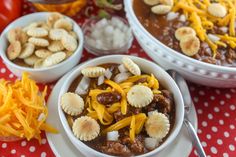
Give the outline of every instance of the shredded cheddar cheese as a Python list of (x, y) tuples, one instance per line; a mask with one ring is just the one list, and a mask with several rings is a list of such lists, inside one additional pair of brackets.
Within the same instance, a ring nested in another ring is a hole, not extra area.
[[(234, 48), (236, 47), (236, 40), (235, 42), (236, 36), (235, 29), (236, 7), (236, 0), (220, 0), (214, 1), (214, 3), (218, 3), (225, 7), (227, 11), (227, 14), (223, 17), (222, 18), (211, 15), (208, 11), (208, 6), (213, 2), (209, 0), (201, 0), (203, 1), (195, 0), (175, 0), (174, 5), (172, 9), (173, 12), (180, 12), (184, 14), (189, 22), (190, 22), (190, 27), (191, 27), (196, 31), (197, 35), (202, 42), (206, 42), (208, 44), (212, 51), (212, 56), (215, 57), (217, 53), (218, 48), (221, 47), (225, 47), (225, 49), (228, 45), (229, 47)], [(224, 34), (213, 34), (221, 38), (219, 41), (212, 41), (207, 35), (207, 33), (212, 32), (213, 28), (214, 30), (214, 25), (218, 27), (226, 27), (230, 30)], [(229, 41), (228, 39), (234, 39)]]
[(235, 36), (235, 11), (236, 13), (235, 9), (236, 5), (235, 7), (230, 0), (228, 0), (227, 3), (229, 4), (230, 8), (229, 12), (230, 18), (230, 23), (229, 27), (230, 33), (229, 31), (230, 36)]
[[(100, 122), (100, 123), (104, 125), (108, 125), (112, 123), (113, 119), (112, 115), (109, 113), (107, 108), (103, 105), (98, 102), (96, 97), (98, 96), (96, 95), (107, 92), (111, 92), (111, 88), (107, 88), (106, 90), (100, 90), (98, 89), (90, 90), (89, 95), (91, 98), (92, 99), (88, 98), (87, 97), (86, 102), (89, 106), (88, 111), (88, 116), (89, 116), (97, 120), (98, 118)], [(113, 106), (110, 110), (114, 112), (119, 109), (119, 108), (115, 106), (115, 107)]]
[(119, 121), (105, 129), (104, 129), (102, 133), (104, 133), (104, 134), (108, 132), (115, 131), (117, 131), (125, 127), (130, 126), (130, 137), (131, 141), (134, 141), (136, 133), (137, 134), (139, 134), (142, 129), (145, 122), (147, 118), (145, 114), (143, 113), (138, 113), (140, 114), (130, 116), (130, 117), (125, 118)]
[(229, 13), (228, 15), (227, 15), (223, 18), (222, 19), (218, 19), (217, 22), (219, 26), (225, 26), (229, 25), (230, 19), (231, 17)]
[(34, 80), (29, 79), (28, 74), (23, 73), (22, 79), (14, 82), (9, 82), (3, 79), (0, 80), (0, 131), (0, 137), (9, 137), (13, 136), (21, 138), (25, 138), (28, 140), (35, 138), (41, 143), (41, 131), (48, 131), (52, 133), (57, 133), (58, 131), (45, 122), (48, 112), (47, 106), (45, 106), (45, 98), (47, 90), (47, 87), (45, 87), (43, 92), (41, 93)]
[(110, 80), (105, 80), (105, 83), (109, 85), (114, 88), (114, 89), (120, 93), (122, 98), (121, 99), (121, 112), (124, 116), (127, 112), (127, 104), (126, 95), (122, 88), (121, 89), (120, 85)]
[(110, 106), (107, 110), (109, 113), (113, 113), (120, 109), (121, 106), (120, 103), (114, 103), (114, 104)]
[(131, 142), (134, 142), (135, 138), (135, 130), (136, 124), (135, 117), (133, 114), (131, 118), (130, 131), (130, 138)]
[[(131, 87), (135, 84), (141, 79), (145, 79), (145, 81), (138, 83), (151, 88), (154, 94), (159, 94), (162, 92), (158, 90), (159, 88), (159, 83), (158, 81), (153, 74), (149, 75), (145, 75), (133, 76), (130, 77), (126, 80), (120, 83), (119, 84), (110, 80), (106, 80), (103, 82), (109, 86), (107, 88), (103, 90), (99, 89), (91, 89), (85, 102), (88, 107), (87, 109), (88, 113), (87, 115), (96, 120), (99, 120), (100, 123), (104, 125), (109, 125), (113, 122), (114, 118), (113, 118), (112, 114), (117, 111), (120, 110), (123, 115), (127, 115), (127, 100), (126, 96)], [(129, 133), (131, 141), (134, 142), (135, 138), (135, 135), (140, 133), (146, 120), (146, 115), (143, 113), (135, 115), (123, 119), (112, 125), (107, 128), (104, 132), (104, 133), (121, 129), (127, 126), (130, 126), (130, 131)], [(120, 102), (117, 102), (108, 107), (104, 106), (106, 105), (100, 104), (97, 100), (97, 96), (100, 94), (108, 92), (112, 92), (114, 91), (119, 92), (121, 96), (121, 98)]]
[(157, 79), (155, 78), (153, 74), (150, 75), (152, 76), (146, 75), (134, 76), (130, 77), (125, 81), (123, 81), (125, 82), (121, 84), (121, 88), (122, 87), (125, 85), (130, 85), (129, 89), (133, 84), (131, 84), (141, 79), (145, 79), (146, 78), (148, 83), (147, 84), (145, 83), (140, 83), (143, 85), (147, 86), (152, 89), (159, 89), (159, 83)]

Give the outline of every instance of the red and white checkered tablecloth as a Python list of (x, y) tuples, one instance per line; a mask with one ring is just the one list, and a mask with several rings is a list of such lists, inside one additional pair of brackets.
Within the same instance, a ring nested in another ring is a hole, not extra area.
[[(191, 94), (197, 111), (198, 121), (198, 133), (199, 137), (208, 157), (235, 157), (236, 155), (236, 89), (219, 89), (207, 87), (202, 86), (191, 83), (189, 83)], [(29, 141), (23, 140), (16, 142), (0, 142), (0, 157), (32, 157), (30, 156), (39, 157), (51, 157), (55, 156), (52, 151), (48, 143), (44, 132), (42, 134), (43, 137), (41, 146), (35, 139)], [(136, 41), (134, 41), (131, 49), (126, 53), (137, 56), (144, 58), (150, 59)], [(4, 78), (8, 80), (15, 80), (16, 78), (6, 67), (0, 58), (0, 78)], [(24, 2), (23, 7), (23, 15), (36, 11), (35, 10), (30, 3)], [(80, 26), (81, 26), (86, 18), (84, 15), (83, 10), (74, 18)], [(81, 62), (82, 62), (95, 57), (84, 50), (83, 55)], [(193, 157), (197, 156), (195, 151), (193, 150), (189, 157)], [(55, 83), (46, 84), (52, 89)], [(88, 6), (94, 8), (90, 0)], [(95, 14), (96, 9), (92, 9), (92, 13)], [(45, 85), (39, 85), (42, 87)], [(48, 95), (51, 93), (48, 91)]]

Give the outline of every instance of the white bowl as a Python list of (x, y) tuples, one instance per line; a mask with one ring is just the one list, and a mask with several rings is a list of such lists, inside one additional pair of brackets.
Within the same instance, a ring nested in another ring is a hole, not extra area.
[[(99, 18), (92, 18), (88, 20), (83, 24), (82, 29), (85, 36), (85, 41), (84, 46), (87, 51), (97, 56), (107, 55), (112, 54), (117, 54), (126, 53), (128, 49), (130, 49), (131, 46), (133, 42), (133, 35), (132, 33), (130, 37), (124, 45), (118, 48), (111, 49), (107, 50), (98, 49), (97, 50), (96, 45), (90, 45), (88, 41), (86, 40), (86, 36), (87, 34), (91, 34), (91, 26), (96, 24), (99, 20), (102, 20)], [(112, 16), (116, 18), (117, 18), (125, 24), (125, 25), (129, 27), (127, 20), (124, 19), (118, 16)]]
[(125, 9), (127, 18), (133, 31), (136, 38), (141, 46), (150, 57), (156, 62), (166, 69), (173, 69), (177, 71), (183, 75), (186, 79), (196, 83), (208, 86), (219, 87), (223, 87), (227, 88), (236, 87), (236, 67), (228, 67), (216, 65), (208, 64), (210, 63), (205, 63), (184, 55), (170, 48), (162, 43), (148, 32), (142, 25), (137, 18), (134, 12), (133, 7), (133, 0), (124, 1)]
[[(141, 58), (130, 56), (129, 56), (132, 60), (140, 66), (142, 71), (149, 74), (153, 73), (158, 79), (161, 85), (170, 91), (174, 96), (175, 105), (176, 109), (175, 118), (175, 123), (170, 135), (164, 143), (154, 150), (148, 153), (141, 155), (138, 156), (140, 157), (144, 157), (157, 155), (158, 153), (159, 152), (169, 145), (176, 137), (180, 130), (182, 125), (184, 114), (184, 106), (181, 93), (180, 92), (177, 86), (172, 78), (161, 68), (157, 65), (151, 62)], [(122, 59), (125, 55), (109, 55), (111, 56), (106, 56), (94, 59), (87, 62), (83, 64), (78, 66), (68, 77), (65, 81), (61, 89), (58, 99), (58, 106), (59, 116), (62, 124), (68, 136), (71, 141), (80, 152), (86, 156), (93, 157), (93, 156), (97, 156), (110, 157), (110, 155), (104, 154), (93, 149), (86, 145), (75, 137), (70, 127), (67, 122), (66, 118), (63, 111), (62, 110), (60, 104), (60, 98), (63, 94), (67, 92), (72, 82), (81, 74), (81, 70), (85, 68), (85, 67), (94, 66), (106, 63), (116, 63), (120, 64)]]
[(43, 83), (50, 82), (54, 81), (58, 79), (64, 74), (75, 66), (80, 61), (82, 54), (84, 40), (82, 31), (75, 21), (70, 18), (65, 16), (65, 17), (73, 23), (73, 29), (76, 34), (77, 34), (79, 41), (78, 47), (77, 48), (73, 54), (73, 55), (64, 61), (56, 65), (50, 67), (37, 69), (30, 68), (17, 65), (12, 62), (7, 58), (6, 54), (6, 50), (9, 44), (7, 38), (7, 34), (9, 30), (13, 28), (26, 26), (31, 23), (34, 22), (41, 21), (45, 21), (50, 13), (51, 12), (40, 12), (38, 13), (34, 13), (24, 16), (23, 16), (9, 24), (2, 33), (0, 37), (0, 43), (1, 45), (0, 50), (1, 56), (8, 69), (14, 74), (19, 77), (21, 77), (22, 72), (28, 72), (31, 78), (35, 80), (37, 82)]

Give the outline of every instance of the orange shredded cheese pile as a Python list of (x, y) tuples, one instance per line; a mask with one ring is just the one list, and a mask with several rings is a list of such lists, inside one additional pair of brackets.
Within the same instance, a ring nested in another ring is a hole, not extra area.
[(10, 82), (3, 79), (0, 80), (0, 137), (14, 137), (25, 138), (28, 140), (35, 138), (41, 143), (41, 138), (40, 134), (42, 130), (47, 131), (53, 133), (59, 132), (51, 126), (45, 122), (48, 114), (48, 110), (45, 104), (45, 98), (47, 90), (46, 86), (41, 94), (39, 89), (35, 82), (28, 77), (29, 74), (23, 73), (22, 79), (14, 82)]
[[(217, 53), (217, 49), (220, 47), (226, 47), (228, 46), (234, 49), (236, 46), (235, 26), (236, 8), (236, 0), (217, 0), (213, 2), (215, 3), (219, 3), (226, 8), (227, 12), (226, 16), (222, 18), (218, 17), (215, 17), (209, 14), (207, 10), (209, 5), (211, 4), (211, 0), (201, 0), (203, 1), (195, 0), (174, 0), (174, 6), (171, 11), (178, 12), (182, 12), (187, 18), (190, 23), (190, 27), (191, 27), (196, 31), (197, 35), (200, 39), (202, 42), (206, 42), (209, 46), (211, 48), (213, 57), (215, 57)], [(220, 40), (218, 41), (211, 41), (208, 36), (207, 33), (211, 32), (213, 29), (214, 25), (218, 26), (219, 27), (226, 27), (229, 29), (228, 33), (222, 34), (212, 34), (220, 38)]]
[(145, 114), (143, 113), (138, 113), (140, 114), (130, 116), (123, 119), (110, 126), (104, 130), (103, 129), (103, 133), (106, 133), (112, 131), (117, 131), (121, 129), (130, 125), (130, 131), (129, 133), (131, 141), (134, 142), (135, 138), (135, 135), (139, 134), (142, 130), (144, 124), (147, 118)]
[[(104, 90), (98, 89), (94, 89), (90, 90), (89, 95), (86, 99), (86, 102), (88, 113), (87, 115), (95, 119), (100, 121), (101, 124), (110, 126), (102, 133), (106, 133), (110, 131), (116, 131), (125, 127), (130, 126), (130, 137), (131, 141), (134, 141), (136, 135), (140, 133), (146, 120), (146, 116), (144, 113), (140, 114), (134, 116), (134, 115), (119, 121), (115, 124), (111, 125), (114, 119), (112, 115), (116, 111), (120, 110), (123, 115), (127, 115), (127, 100), (126, 95), (127, 93), (134, 84), (134, 82), (138, 81), (138, 80), (146, 78), (147, 81), (143, 83), (138, 83), (148, 87), (152, 90), (154, 94), (160, 94), (159, 87), (159, 83), (158, 81), (153, 74), (150, 75), (144, 75), (132, 76), (130, 77), (126, 80), (120, 83), (117, 83), (110, 80), (105, 80), (105, 85), (106, 83), (109, 87), (108, 88)], [(97, 95), (103, 93), (115, 91), (116, 91), (120, 93), (122, 98), (120, 102), (117, 102), (113, 104), (109, 107), (108, 108), (104, 105), (99, 103), (97, 100)]]
[(103, 105), (98, 102), (96, 98), (98, 94), (104, 93), (107, 92), (111, 92), (111, 89), (109, 88), (105, 90), (95, 89), (90, 91), (89, 93), (90, 99), (88, 96), (86, 102), (89, 107), (88, 109), (87, 107), (88, 113), (89, 111), (88, 116), (89, 116), (97, 120), (97, 119), (104, 125), (108, 125), (112, 123), (113, 119), (112, 115), (110, 114), (116, 111), (120, 108), (120, 104), (118, 103), (113, 104), (110, 108), (107, 108)]

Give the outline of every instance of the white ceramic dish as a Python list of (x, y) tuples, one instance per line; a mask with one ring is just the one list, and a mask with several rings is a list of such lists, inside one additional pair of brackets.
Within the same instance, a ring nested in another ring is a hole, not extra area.
[[(59, 93), (63, 84), (66, 79), (74, 70), (70, 70), (72, 71), (68, 73), (61, 78), (54, 87), (48, 99), (47, 105), (48, 107), (49, 114), (47, 120), (48, 124), (52, 124), (59, 130), (60, 130), (59, 134), (55, 134), (47, 133), (46, 135), (50, 146), (54, 153), (57, 157), (63, 157), (67, 156), (72, 157), (85, 157), (85, 156), (81, 154), (81, 152), (77, 150), (75, 146), (71, 143), (65, 132), (63, 127), (60, 121), (57, 104), (58, 104), (58, 101)], [(191, 138), (189, 138), (188, 132), (185, 126), (183, 125), (180, 131), (180, 132), (176, 138), (167, 148), (160, 152), (158, 156), (163, 157), (188, 157), (192, 149), (192, 145)], [(196, 112), (194, 106), (193, 106), (190, 111), (189, 118), (194, 126), (195, 130), (197, 130), (197, 117)], [(75, 69), (78, 67), (74, 68)]]
[(177, 71), (183, 75), (186, 79), (199, 84), (216, 87), (220, 87), (229, 88), (236, 87), (236, 67), (227, 67), (209, 64), (194, 59), (181, 54), (163, 44), (149, 33), (142, 25), (137, 18), (133, 10), (133, 0), (124, 1), (125, 9), (127, 18), (133, 31), (136, 38), (142, 47), (145, 51), (153, 60), (166, 69), (173, 69)]
[(51, 82), (58, 79), (64, 74), (73, 68), (79, 62), (82, 55), (83, 46), (84, 40), (82, 31), (75, 21), (70, 18), (65, 16), (65, 17), (73, 23), (73, 29), (77, 35), (79, 39), (79, 43), (77, 48), (74, 53), (74, 54), (64, 61), (58, 64), (51, 67), (36, 69), (25, 67), (19, 66), (10, 61), (7, 57), (5, 52), (9, 44), (7, 40), (7, 32), (11, 29), (13, 28), (25, 26), (33, 22), (41, 21), (46, 19), (50, 13), (48, 12), (41, 12), (37, 13), (33, 13), (25, 16), (23, 16), (9, 24), (2, 33), (0, 39), (1, 46), (0, 49), (1, 56), (4, 62), (10, 71), (14, 74), (19, 77), (21, 77), (22, 72), (28, 72), (31, 78), (38, 82), (44, 83), (49, 82)]
[[(98, 49), (94, 46), (96, 45), (90, 45), (87, 41), (85, 36), (85, 39), (84, 46), (87, 51), (97, 56), (107, 55), (112, 54), (117, 54), (126, 53), (127, 51), (131, 46), (133, 42), (133, 35), (132, 33), (130, 37), (127, 41), (122, 47), (114, 49), (104, 50)], [(91, 34), (88, 32), (91, 32), (91, 26), (95, 24), (101, 19), (97, 19), (91, 18), (84, 23), (82, 27), (83, 32), (85, 35), (86, 37), (86, 34)], [(129, 27), (127, 20), (124, 19), (120, 17), (116, 16), (113, 16), (121, 21), (127, 26)]]
[[(136, 57), (130, 56), (130, 57), (134, 62), (140, 66), (142, 71), (149, 74), (154, 74), (158, 79), (161, 85), (162, 85), (172, 93), (173, 93), (174, 98), (176, 107), (175, 118), (175, 124), (170, 135), (169, 136), (164, 143), (154, 150), (148, 153), (141, 155), (139, 155), (139, 157), (143, 157), (156, 155), (162, 150), (168, 146), (176, 137), (180, 130), (182, 125), (184, 113), (184, 107), (182, 97), (180, 92), (177, 86), (173, 80), (165, 71), (155, 64), (149, 61)], [(59, 104), (60, 104), (60, 97), (65, 93), (68, 91), (69, 87), (74, 80), (79, 76), (82, 69), (89, 66), (94, 66), (107, 63), (116, 63), (120, 64), (122, 59), (125, 55), (109, 55), (111, 56), (107, 56), (94, 59), (87, 62), (79, 66), (68, 76), (63, 85), (60, 92), (58, 100), (58, 104)], [(60, 105), (58, 105), (58, 110), (60, 119), (63, 126), (69, 138), (76, 148), (85, 155), (88, 156), (99, 156), (110, 157), (110, 156), (97, 151), (89, 147), (79, 140), (74, 136), (72, 131), (68, 124), (65, 116), (64, 113), (61, 108)]]

